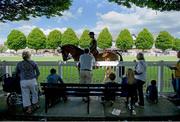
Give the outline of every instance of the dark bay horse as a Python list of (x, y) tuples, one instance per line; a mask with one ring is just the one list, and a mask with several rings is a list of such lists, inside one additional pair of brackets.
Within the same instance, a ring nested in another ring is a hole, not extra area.
[[(57, 51), (62, 54), (63, 61), (65, 61), (69, 60), (69, 55), (71, 55), (74, 60), (75, 61), (79, 61), (80, 55), (84, 53), (84, 50), (76, 46), (69, 44), (65, 45), (60, 47), (61, 49)], [(97, 54), (99, 55), (94, 55), (94, 56), (97, 62), (98, 61), (123, 61), (123, 59), (120, 53), (116, 51), (104, 51), (104, 52)], [(112, 67), (108, 67), (106, 68), (105, 79), (108, 77), (108, 73), (106, 72), (110, 72), (112, 71)], [(119, 68), (120, 71), (118, 72), (122, 73), (118, 75), (120, 76), (124, 75), (124, 72), (125, 68), (121, 66)]]

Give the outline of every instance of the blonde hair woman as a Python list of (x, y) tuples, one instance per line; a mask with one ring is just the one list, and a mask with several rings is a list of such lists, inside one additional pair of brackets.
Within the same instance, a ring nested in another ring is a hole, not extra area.
[(130, 68), (129, 67), (126, 73), (127, 80), (127, 84), (131, 85), (134, 84), (135, 84), (135, 79), (134, 75), (135, 75), (133, 70)]
[[(134, 114), (136, 114), (135, 109), (134, 111), (135, 98), (137, 94), (136, 83), (136, 81), (134, 75), (135, 75), (133, 70), (130, 68), (126, 70), (128, 71), (126, 73), (127, 83), (127, 93), (128, 91), (127, 98), (127, 103), (131, 113)], [(131, 100), (129, 104), (129, 97)]]
[[(23, 107), (26, 113), (31, 114), (32, 112), (32, 107), (36, 108), (35, 109), (39, 108), (38, 99), (38, 93), (37, 82), (36, 80), (40, 74), (37, 64), (33, 61), (31, 59), (31, 55), (29, 51), (24, 51), (22, 54), (22, 56), (23, 60), (18, 63), (16, 67), (16, 71), (20, 78), (20, 83), (22, 95), (23, 105)], [(32, 106), (31, 104), (31, 100), (30, 96), (33, 96), (32, 97)], [(31, 92), (31, 95), (30, 94)]]

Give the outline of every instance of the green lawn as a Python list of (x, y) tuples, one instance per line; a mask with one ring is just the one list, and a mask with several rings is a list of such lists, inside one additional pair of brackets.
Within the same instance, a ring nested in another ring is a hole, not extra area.
[[(175, 61), (177, 60), (176, 56), (145, 56), (146, 61), (158, 61), (162, 60), (167, 61)], [(62, 61), (62, 60), (61, 56), (41, 56), (43, 57), (32, 56), (32, 59), (36, 61)], [(0, 59), (1, 61), (5, 60), (6, 61), (18, 61), (22, 60), (21, 56), (12, 56), (2, 57), (1, 55)], [(136, 59), (136, 57), (134, 56), (123, 56), (124, 61), (132, 61)]]
[[(62, 71), (63, 75), (62, 75), (65, 82), (68, 83), (77, 83), (79, 82), (79, 78), (78, 71), (76, 67), (72, 67), (68, 66), (70, 67), (63, 67)], [(171, 72), (168, 68), (164, 68), (164, 74), (163, 91), (172, 91), (171, 80)], [(39, 82), (45, 82), (50, 70), (52, 67), (57, 69), (58, 72), (58, 66), (39, 66), (41, 74), (39, 78)], [(147, 82), (146, 86), (152, 79), (158, 80), (158, 68), (156, 67), (148, 67), (147, 70)], [(102, 82), (104, 78), (104, 69), (100, 68), (98, 69), (93, 70), (93, 83), (102, 83)], [(159, 57), (151, 56), (147, 56), (149, 57), (145, 57), (146, 61), (158, 61), (162, 60), (167, 61), (175, 61), (177, 60), (176, 56), (157, 56)], [(38, 61), (62, 61), (61, 57), (55, 56), (50, 56), (48, 57), (32, 57), (33, 60)], [(0, 60), (13, 61), (17, 61), (22, 60), (20, 56), (14, 56), (12, 57), (0, 57)], [(135, 60), (135, 56), (123, 56), (125, 62), (126, 61), (131, 61)], [(14, 71), (15, 66), (13, 66), (12, 68), (11, 66), (11, 71)], [(128, 68), (127, 66), (126, 68)]]

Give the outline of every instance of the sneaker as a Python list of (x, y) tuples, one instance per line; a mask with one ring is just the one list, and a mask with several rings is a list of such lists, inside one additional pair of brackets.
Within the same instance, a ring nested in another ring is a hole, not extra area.
[(132, 110), (132, 115), (136, 115), (136, 111), (134, 110)]
[(137, 107), (141, 108), (144, 108), (144, 105), (140, 105)]
[(136, 102), (135, 105), (136, 106), (138, 107), (139, 105), (140, 104)]

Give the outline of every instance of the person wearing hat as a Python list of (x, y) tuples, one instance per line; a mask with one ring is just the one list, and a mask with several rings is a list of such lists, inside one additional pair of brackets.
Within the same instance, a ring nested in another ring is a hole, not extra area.
[(94, 36), (95, 35), (94, 32), (89, 32), (89, 35), (91, 39), (90, 45), (89, 49), (90, 47), (90, 52), (94, 55), (98, 55), (99, 51), (98, 53), (97, 46), (97, 42)]

